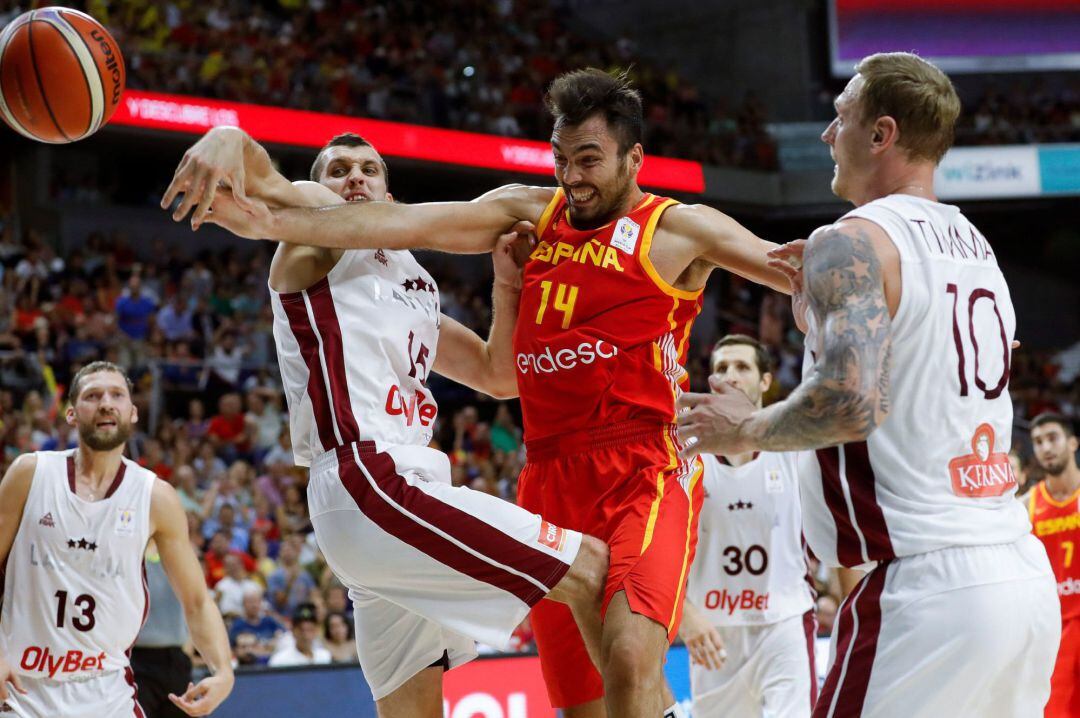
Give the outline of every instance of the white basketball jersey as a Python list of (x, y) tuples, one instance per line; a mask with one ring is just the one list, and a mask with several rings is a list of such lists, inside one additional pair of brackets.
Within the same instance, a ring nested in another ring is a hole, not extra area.
[(436, 356), (440, 311), (439, 295), (434, 281), (407, 250), (347, 250), (326, 277), (304, 291), (289, 293), (271, 291), (278, 361), (289, 408), (291, 437), (296, 465), (309, 466), (313, 457), (338, 446), (368, 439), (391, 444), (428, 445), (438, 409), (426, 382)]
[[(884, 228), (900, 254), (902, 296), (892, 324), (892, 360), (888, 416), (866, 441), (813, 451), (801, 472), (805, 535), (813, 552), (825, 563), (850, 567), (955, 546), (996, 544), (1015, 541), (1031, 530), (1024, 508), (1014, 498), (1017, 483), (1008, 459), (1013, 413), (1008, 384), (1015, 316), (1008, 288), (989, 243), (956, 207), (907, 195), (890, 195), (849, 212), (844, 218), (863, 218)], [(819, 339), (812, 321), (803, 373), (810, 371)]]
[(104, 499), (90, 502), (77, 496), (74, 489), (74, 450), (62, 452), (38, 452), (36, 468), (20, 523), (7, 562), (0, 628), (0, 651), (21, 675), (62, 681), (80, 679), (129, 667), (127, 655), (146, 617), (148, 605), (143, 558), (150, 531), (150, 498), (155, 475), (126, 459)]
[(743, 466), (734, 467), (711, 455), (703, 455), (704, 472), (702, 479), (705, 497), (699, 520), (699, 535), (696, 556), (689, 575), (688, 598), (717, 626), (732, 626), (770, 624), (804, 613), (812, 607), (814, 601), (802, 542), (799, 491), (795, 454), (762, 452)]

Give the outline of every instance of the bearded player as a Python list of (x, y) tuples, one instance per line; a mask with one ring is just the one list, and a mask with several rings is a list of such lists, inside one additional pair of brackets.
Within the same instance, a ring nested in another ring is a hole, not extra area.
[(208, 218), (241, 236), (340, 249), (367, 246), (394, 248), (433, 246), (456, 252), (489, 252), (500, 234), (521, 220), (535, 224), (540, 242), (526, 266), (515, 334), (513, 359), (524, 413), (528, 463), (519, 483), (519, 503), (561, 525), (594, 534), (611, 544), (611, 567), (604, 593), (603, 643), (591, 658), (568, 609), (543, 601), (532, 613), (550, 698), (570, 718), (603, 715), (605, 699), (609, 714), (625, 718), (661, 716), (662, 660), (679, 624), (686, 575), (693, 555), (701, 496), (699, 463), (678, 459), (673, 398), (686, 387), (685, 356), (692, 321), (699, 311), (705, 280), (717, 266), (789, 292), (785, 275), (767, 266), (770, 247), (721, 212), (702, 206), (688, 206), (641, 191), (636, 179), (644, 161), (642, 99), (625, 81), (594, 69), (563, 74), (551, 87), (546, 100), (555, 117), (552, 144), (558, 189), (507, 185), (472, 202), (405, 206), (377, 202), (316, 209), (270, 209), (236, 195), (215, 193), (220, 180), (251, 193), (241, 151), (201, 147), (199, 164), (182, 167), (174, 181), (190, 194), (174, 215), (181, 220), (191, 208), (194, 228)]
[(1050, 698), (1045, 710), (1045, 718), (1063, 718), (1080, 715), (1080, 557), (1075, 556), (1076, 547), (1080, 544), (1080, 473), (1076, 459), (1078, 441), (1070, 421), (1058, 414), (1043, 414), (1032, 420), (1030, 432), (1036, 462), (1047, 476), (1025, 496), (1035, 536), (1044, 544), (1056, 577), (1062, 617), (1062, 634), (1051, 684)]
[(814, 712), (815, 718), (838, 716), (890, 717), (955, 715), (1008, 718), (1039, 715), (1047, 699), (1060, 626), (1060, 612), (1046, 552), (1032, 535), (1024, 507), (1015, 500), (1016, 479), (1008, 459), (1013, 411), (1007, 387), (1015, 317), (1008, 288), (989, 241), (954, 207), (936, 201), (933, 170), (951, 144), (960, 105), (953, 83), (937, 67), (908, 52), (867, 56), (835, 103), (837, 116), (822, 135), (837, 162), (833, 191), (857, 206), (837, 223), (817, 230), (806, 243), (802, 274), (809, 311), (803, 383), (785, 400), (760, 410), (741, 393), (716, 385), (719, 394), (683, 396), (679, 431), (694, 452), (723, 452), (816, 450), (799, 472), (804, 532), (814, 554), (831, 566), (862, 567), (870, 570), (842, 605), (833, 639), (833, 661)]
[[(701, 515), (698, 550), (691, 569), (680, 634), (690, 654), (693, 715), (698, 718), (781, 716), (810, 718), (817, 692), (814, 659), (814, 596), (802, 540), (796, 453), (749, 452), (741, 455), (703, 455), (705, 499)], [(711, 359), (713, 378), (742, 392), (759, 408), (772, 380), (769, 352), (759, 341), (745, 335), (728, 335), (716, 342)]]
[(131, 400), (131, 382), (117, 365), (97, 361), (82, 368), (72, 379), (66, 420), (78, 429), (78, 447), (71, 451), (26, 453), (14, 461), (0, 484), (0, 566), (7, 565), (0, 624), (0, 712), (24, 718), (100, 718), (104, 716), (143, 715), (128, 655), (149, 609), (142, 562), (149, 539), (155, 541), (166, 574), (183, 608), (193, 642), (212, 673), (180, 697), (170, 694), (171, 701), (190, 716), (208, 715), (229, 695), (234, 681), (229, 644), (222, 618), (208, 591), (200, 566), (189, 542), (186, 517), (174, 488), (122, 455), (138, 416)]

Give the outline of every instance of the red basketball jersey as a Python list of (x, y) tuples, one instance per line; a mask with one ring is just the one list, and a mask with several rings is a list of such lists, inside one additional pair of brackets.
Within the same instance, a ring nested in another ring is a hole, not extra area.
[(524, 270), (523, 288), (514, 338), (514, 346), (526, 438), (531, 440), (635, 419), (671, 424), (675, 416), (675, 397), (687, 388), (688, 376), (683, 367), (693, 321), (701, 309), (702, 291), (683, 291), (666, 284), (648, 259), (654, 232), (663, 212), (677, 201), (646, 193), (629, 213), (595, 230), (578, 230), (571, 226), (564, 194), (560, 188), (544, 212), (537, 227), (539, 242)]
[(1080, 502), (1080, 490), (1063, 502), (1056, 501), (1048, 492), (1044, 483), (1040, 483), (1029, 495), (1028, 506), (1034, 533), (1044, 544), (1058, 583), (1058, 591), (1061, 604), (1063, 621), (1080, 616)]

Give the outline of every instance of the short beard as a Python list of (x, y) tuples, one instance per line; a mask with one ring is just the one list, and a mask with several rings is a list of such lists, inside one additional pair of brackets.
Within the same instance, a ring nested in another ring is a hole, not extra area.
[(123, 423), (118, 418), (116, 432), (111, 436), (103, 436), (98, 434), (96, 427), (80, 425), (78, 429), (81, 442), (94, 451), (103, 452), (111, 451), (122, 445), (126, 444), (132, 433), (131, 425)]
[(1068, 465), (1068, 456), (1065, 456), (1055, 463), (1049, 464), (1042, 467), (1047, 475), (1056, 476), (1062, 475), (1065, 471)]

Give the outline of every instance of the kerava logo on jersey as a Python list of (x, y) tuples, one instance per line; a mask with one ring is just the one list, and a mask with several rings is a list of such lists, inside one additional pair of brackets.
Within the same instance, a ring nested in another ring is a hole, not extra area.
[(582, 342), (575, 348), (564, 348), (553, 353), (550, 345), (537, 353), (518, 353), (516, 359), (517, 367), (521, 373), (526, 375), (532, 372), (538, 374), (551, 374), (563, 370), (571, 370), (580, 364), (585, 365), (591, 364), (598, 359), (609, 359), (615, 357), (618, 353), (618, 348), (603, 340), (598, 340), (594, 343), (588, 342)]
[(538, 541), (541, 545), (546, 546), (556, 551), (561, 551), (565, 542), (566, 533), (564, 529), (544, 520), (541, 523)]
[(989, 497), (1000, 496), (1016, 486), (1016, 478), (1006, 453), (994, 452), (995, 442), (995, 432), (989, 424), (983, 423), (977, 428), (971, 441), (972, 453), (952, 459), (948, 464), (954, 493), (962, 497)]

